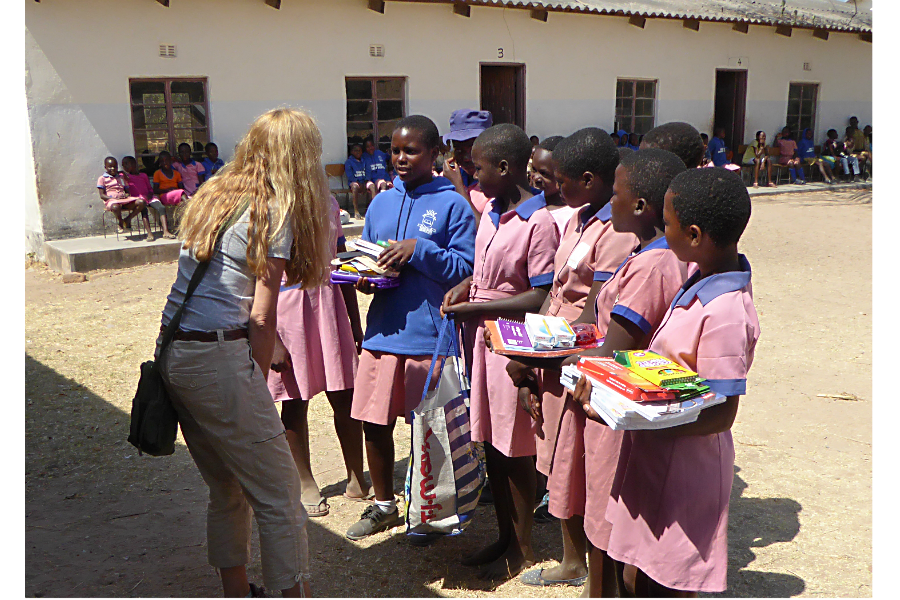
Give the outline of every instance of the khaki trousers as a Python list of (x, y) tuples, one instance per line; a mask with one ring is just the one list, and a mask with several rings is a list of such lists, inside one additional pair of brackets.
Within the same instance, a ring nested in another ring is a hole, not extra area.
[(161, 364), (161, 373), (178, 415), (182, 433), (189, 450), (209, 490), (207, 521), (208, 558), (212, 567), (223, 568), (246, 565), (250, 561), (251, 513), (255, 515), (259, 531), (262, 572), (265, 586), (272, 590), (290, 589), (301, 579), (309, 579), (308, 551), (306, 527), (307, 515), (301, 501), (299, 475), (285, 436), (284, 428), (259, 367), (252, 358), (248, 340), (223, 341), (220, 334), (218, 342), (172, 341)]

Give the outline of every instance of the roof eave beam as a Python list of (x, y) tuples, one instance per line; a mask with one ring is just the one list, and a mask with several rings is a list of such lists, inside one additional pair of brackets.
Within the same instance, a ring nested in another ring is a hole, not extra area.
[(749, 30), (749, 23), (743, 22), (735, 22), (732, 27), (733, 30), (744, 34), (747, 34)]
[(646, 18), (642, 16), (638, 15), (634, 15), (629, 18), (629, 24), (633, 25), (642, 29), (645, 27), (646, 22)]
[(165, 7), (169, 7), (169, 0), (157, 0), (158, 3)]
[(815, 29), (813, 32), (813, 37), (826, 41), (829, 39), (829, 31), (826, 29)]
[(775, 33), (786, 37), (791, 37), (792, 33), (792, 27), (785, 25), (777, 25), (776, 28)]
[(872, 43), (872, 33), (870, 32), (860, 32), (859, 34), (859, 38), (860, 40), (865, 42)]
[(530, 14), (531, 18), (543, 22), (547, 22), (548, 18), (548, 11), (539, 9), (531, 9)]
[(453, 2), (453, 12), (458, 15), (469, 18), (471, 13), (469, 5), (462, 2)]
[(368, 8), (373, 11), (384, 15), (385, 9), (385, 4), (384, 0), (368, 0)]
[(266, 5), (276, 9), (276, 10), (281, 8), (281, 0), (264, 0)]
[(684, 28), (689, 29), (695, 31), (699, 31), (700, 27), (700, 21), (695, 19), (687, 19), (682, 21)]

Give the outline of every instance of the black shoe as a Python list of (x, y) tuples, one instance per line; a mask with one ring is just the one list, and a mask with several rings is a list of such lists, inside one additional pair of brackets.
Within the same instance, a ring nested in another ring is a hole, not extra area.
[(264, 586), (257, 586), (252, 583), (249, 584), (250, 592), (247, 598), (263, 598), (270, 597), (266, 594)]
[(373, 534), (404, 524), (404, 519), (397, 508), (391, 513), (385, 513), (378, 506), (373, 504), (367, 507), (363, 512), (359, 521), (350, 527), (345, 534), (348, 539), (355, 540), (360, 540)]
[(533, 520), (537, 523), (548, 523), (558, 519), (549, 512), (549, 492), (542, 499), (540, 503), (534, 511)]
[(478, 503), (480, 505), (493, 505), (494, 502), (490, 486), (490, 481), (486, 479), (481, 492)]

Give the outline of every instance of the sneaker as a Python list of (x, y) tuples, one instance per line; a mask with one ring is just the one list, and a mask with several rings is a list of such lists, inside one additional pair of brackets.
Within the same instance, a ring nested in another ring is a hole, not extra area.
[(549, 491), (543, 497), (540, 503), (534, 512), (534, 522), (539, 523), (548, 523), (558, 519), (549, 512)]
[(359, 521), (350, 527), (345, 534), (347, 538), (353, 540), (359, 540), (374, 534), (403, 524), (404, 520), (398, 509), (390, 513), (385, 513), (376, 505), (369, 505), (363, 512)]

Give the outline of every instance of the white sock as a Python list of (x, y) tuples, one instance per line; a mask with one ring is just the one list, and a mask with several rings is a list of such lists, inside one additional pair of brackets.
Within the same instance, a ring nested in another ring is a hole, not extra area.
[(376, 500), (375, 504), (380, 510), (386, 514), (394, 513), (397, 509), (396, 499), (393, 499), (389, 501), (380, 501)]

